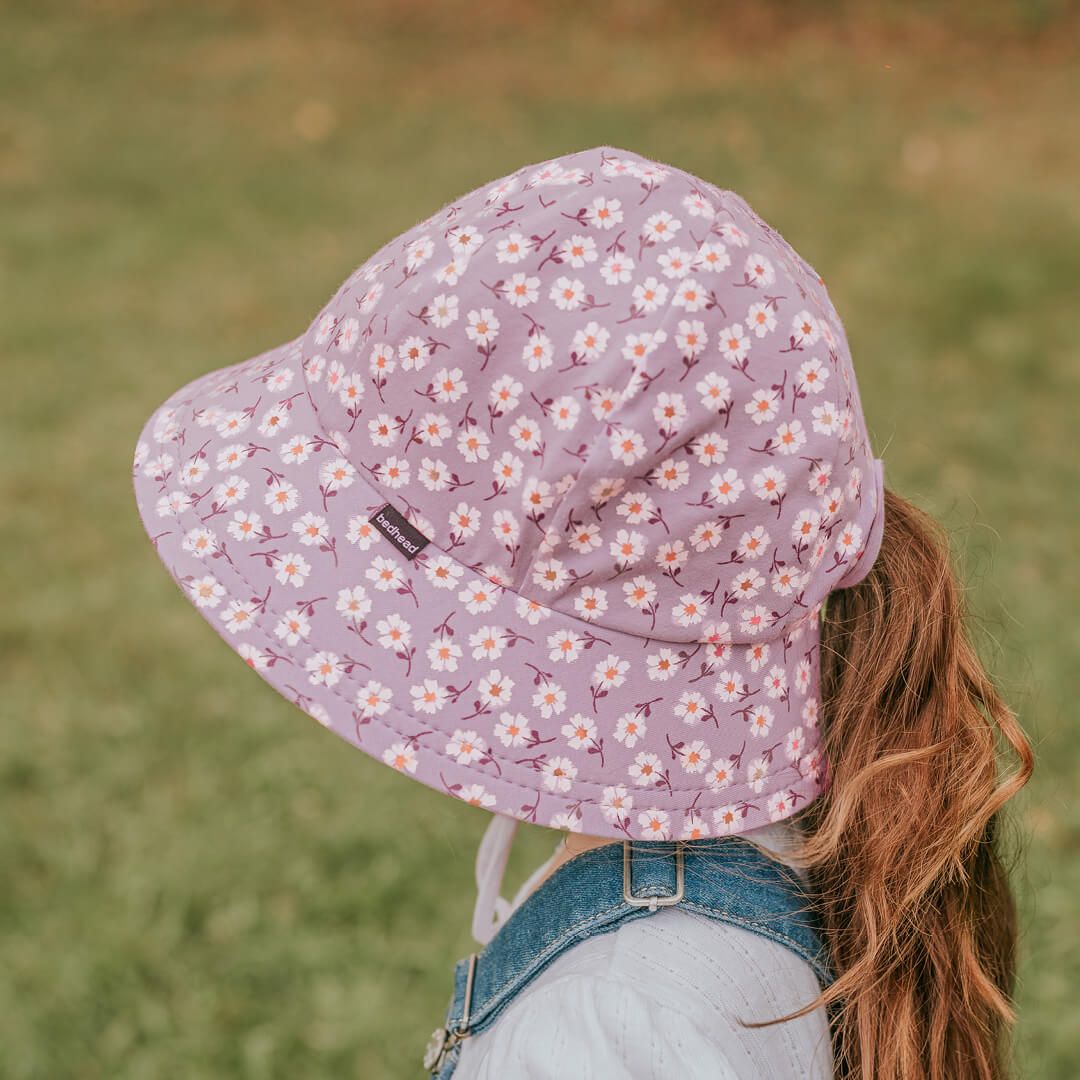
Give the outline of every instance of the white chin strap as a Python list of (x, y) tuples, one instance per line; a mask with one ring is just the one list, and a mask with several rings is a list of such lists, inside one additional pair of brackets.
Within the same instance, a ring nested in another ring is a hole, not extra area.
[(479, 845), (476, 861), (476, 874), (477, 894), (472, 923), (472, 934), (480, 944), (485, 945), (492, 939), (510, 913), (512, 905), (500, 895), (502, 881), (518, 823), (516, 819), (494, 813)]

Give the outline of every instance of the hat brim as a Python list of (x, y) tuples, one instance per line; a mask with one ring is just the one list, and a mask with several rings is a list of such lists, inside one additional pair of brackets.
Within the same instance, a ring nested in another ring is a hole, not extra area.
[[(670, 642), (611, 631), (543, 606), (504, 588), (439, 544), (444, 522), (426, 523), (434, 534), (412, 561), (367, 521), (388, 502), (415, 522), (406, 491), (380, 490), (360, 466), (334, 475), (329, 463), (350, 458), (344, 442), (368, 437), (359, 427), (353, 434), (324, 431), (307, 389), (298, 340), (194, 380), (152, 413), (138, 441), (133, 484), (142, 520), (159, 556), (194, 607), (263, 680), (347, 742), (434, 789), (519, 819), (611, 837), (686, 838), (742, 831), (792, 815), (822, 790), (826, 778), (816, 724), (819, 628), (816, 609), (788, 635), (765, 643), (769, 656), (747, 683), (717, 693), (721, 675), (747, 676), (751, 666), (748, 644)], [(775, 671), (780, 692), (760, 689), (766, 674)], [(299, 436), (307, 440), (307, 452), (285, 459)]]

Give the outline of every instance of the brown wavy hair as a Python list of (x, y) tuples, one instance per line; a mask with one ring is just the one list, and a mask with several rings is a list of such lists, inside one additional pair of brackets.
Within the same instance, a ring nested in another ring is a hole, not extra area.
[[(830, 1019), (836, 1077), (871, 1080), (997, 1080), (1008, 1076), (1016, 960), (1017, 916), (1002, 839), (1002, 807), (1028, 781), (1035, 763), (1029, 742), (978, 658), (968, 630), (969, 615), (945, 530), (934, 518), (886, 489), (884, 531), (877, 560), (862, 582), (830, 594), (822, 623), (820, 720), (829, 770), (828, 788), (796, 817), (803, 836), (795, 860), (809, 870), (812, 895), (837, 980), (799, 1012), (748, 1027), (780, 1022), (825, 1005)], [(1012, 754), (1012, 771), (1002, 769), (1003, 752)]]

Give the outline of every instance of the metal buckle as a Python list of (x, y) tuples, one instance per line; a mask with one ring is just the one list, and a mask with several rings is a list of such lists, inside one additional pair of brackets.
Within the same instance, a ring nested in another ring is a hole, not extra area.
[(429, 1039), (423, 1059), (423, 1067), (431, 1074), (436, 1074), (442, 1069), (448, 1054), (456, 1045), (471, 1034), (468, 1029), (471, 1017), (471, 1006), (475, 971), (478, 957), (476, 953), (469, 956), (469, 963), (463, 1008), (463, 1015), (459, 1024), (452, 1030), (442, 1027), (435, 1030)]
[(684, 845), (682, 841), (675, 841), (676, 881), (676, 892), (669, 896), (639, 897), (632, 892), (631, 868), (631, 841), (623, 841), (623, 868), (624, 872), (623, 891), (623, 900), (632, 907), (647, 908), (653, 913), (660, 907), (674, 906), (682, 901), (685, 895), (684, 880)]

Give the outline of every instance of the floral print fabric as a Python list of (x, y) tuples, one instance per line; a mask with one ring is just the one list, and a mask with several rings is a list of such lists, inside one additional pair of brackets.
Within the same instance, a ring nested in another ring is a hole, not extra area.
[[(156, 410), (137, 443), (133, 480), (144, 524), (184, 593), (250, 667), (322, 724), (397, 770), (478, 806), (553, 827), (654, 839), (736, 833), (788, 816), (821, 790), (827, 776), (817, 730), (820, 604), (829, 591), (861, 581), (877, 556), (882, 526), (882, 462), (872, 454), (844, 331), (819, 276), (739, 195), (629, 151), (602, 146), (528, 166), (464, 195), (387, 244), (352, 274), (301, 337), (269, 352), (197, 379)], [(372, 521), (387, 503), (428, 540), (412, 557)]]

